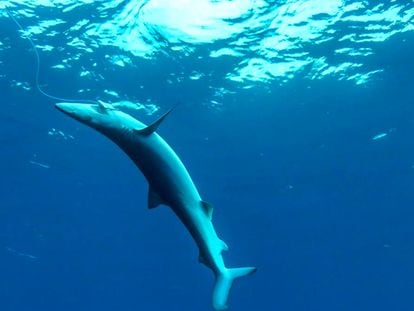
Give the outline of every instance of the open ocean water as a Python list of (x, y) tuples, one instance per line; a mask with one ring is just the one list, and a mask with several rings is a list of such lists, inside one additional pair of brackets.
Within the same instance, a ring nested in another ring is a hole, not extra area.
[[(213, 273), (197, 261), (198, 250), (190, 235), (168, 207), (147, 210), (147, 182), (126, 155), (104, 136), (55, 110), (55, 101), (36, 91), (36, 58), (28, 37), (34, 42), (40, 57), (39, 85), (45, 92), (62, 98), (102, 100), (127, 111), (148, 125), (171, 107), (177, 106), (157, 131), (182, 158), (203, 198), (215, 206), (213, 221), (219, 236), (230, 246), (224, 257), (228, 267), (255, 265), (259, 272), (236, 282), (230, 296), (230, 310), (305, 311), (414, 310), (414, 1), (283, 0), (277, 1), (253, 0), (139, 0), (135, 1), (49, 0), (0, 1), (0, 311), (211, 310), (211, 293), (214, 281)], [(11, 20), (10, 14), (22, 25), (23, 31)]]

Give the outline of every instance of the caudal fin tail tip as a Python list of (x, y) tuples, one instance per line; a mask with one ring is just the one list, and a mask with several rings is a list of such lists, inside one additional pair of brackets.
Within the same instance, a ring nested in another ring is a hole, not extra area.
[(249, 275), (254, 273), (258, 271), (258, 268), (256, 267), (250, 267), (251, 271), (249, 274)]
[(257, 267), (245, 267), (241, 268), (236, 268), (230, 269), (228, 270), (230, 274), (230, 275), (233, 279), (241, 277), (250, 275), (256, 272), (257, 271)]
[(225, 305), (218, 305), (214, 306), (215, 311), (223, 311), (228, 309), (228, 305), (227, 304)]
[(228, 308), (227, 302), (230, 290), (232, 286), (234, 280), (240, 277), (247, 276), (252, 274), (257, 271), (257, 267), (244, 267), (242, 268), (235, 268), (229, 269), (224, 273), (218, 276), (216, 282), (215, 287), (213, 293), (213, 306), (216, 311), (227, 310)]

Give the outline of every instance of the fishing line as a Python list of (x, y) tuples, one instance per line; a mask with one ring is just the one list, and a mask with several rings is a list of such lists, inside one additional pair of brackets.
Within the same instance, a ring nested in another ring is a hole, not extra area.
[[(95, 100), (85, 99), (87, 100), (81, 99), (70, 99), (59, 97), (49, 94), (40, 87), (39, 81), (41, 62), (38, 50), (33, 41), (30, 34), (27, 34), (26, 37), (29, 41), (34, 51), (35, 56), (36, 60), (36, 64), (35, 82), (37, 90), (43, 95), (51, 99), (60, 101), (69, 102), (79, 102), (96, 104), (100, 104), (101, 103)], [(15, 18), (7, 8), (6, 6), (4, 9), (7, 14), (13, 21), (22, 32), (25, 33), (25, 29), (22, 26)]]

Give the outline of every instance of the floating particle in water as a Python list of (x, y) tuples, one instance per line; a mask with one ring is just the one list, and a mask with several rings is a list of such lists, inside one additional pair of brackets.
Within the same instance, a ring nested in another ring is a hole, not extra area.
[(51, 67), (51, 68), (55, 69), (59, 69), (62, 70), (66, 69), (65, 65), (61, 64), (58, 64)]
[(79, 75), (80, 77), (91, 76), (91, 72), (87, 70), (84, 70), (80, 72)]
[(47, 164), (31, 160), (30, 159), (29, 163), (43, 168), (48, 169), (51, 167)]
[(373, 137), (372, 136), (372, 140), (376, 140), (381, 139), (387, 136), (389, 134), (387, 133), (382, 133), (378, 134)]
[(378, 134), (372, 137), (372, 140), (377, 140), (385, 138), (389, 134), (396, 131), (396, 128), (391, 128), (386, 131)]
[(199, 72), (193, 71), (189, 77), (189, 79), (194, 80), (198, 80), (204, 77), (205, 75), (203, 73)]
[(74, 138), (75, 137), (69, 134), (65, 134), (63, 131), (53, 128), (49, 130), (48, 133), (49, 136), (52, 136), (66, 140), (73, 140)]
[(109, 55), (105, 55), (105, 58), (109, 59), (109, 61), (113, 64), (121, 67), (125, 67), (127, 65), (131, 65), (132, 63), (132, 61), (130, 57), (122, 55), (117, 55), (111, 56)]
[(118, 109), (123, 109), (123, 108), (135, 110), (140, 110), (142, 109), (146, 111), (148, 115), (152, 115), (154, 113), (159, 110), (159, 107), (155, 104), (148, 101), (144, 103), (137, 102), (133, 102), (128, 100), (121, 100), (123, 101), (114, 102), (113, 101), (112, 106)]
[(26, 91), (30, 91), (32, 89), (29, 84), (28, 82), (22, 82), (14, 80), (13, 79), (10, 83), (11, 86), (16, 88), (20, 88)]
[(116, 91), (110, 90), (105, 89), (104, 92), (105, 93), (114, 97), (120, 98), (119, 97), (119, 95)]
[(15, 249), (7, 246), (6, 248), (5, 246), (5, 250), (10, 253), (18, 256), (27, 258), (32, 260), (36, 260), (40, 258), (38, 257), (28, 253), (18, 251)]

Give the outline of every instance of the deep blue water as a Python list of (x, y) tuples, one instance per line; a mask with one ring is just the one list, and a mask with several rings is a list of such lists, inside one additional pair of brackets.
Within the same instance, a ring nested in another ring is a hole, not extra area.
[[(414, 102), (412, 92), (414, 81), (414, 4), (410, 1), (389, 1), (379, 5), (369, 1), (176, 1), (116, 1), (98, 2), (61, 0), (52, 4), (47, 1), (1, 1), (0, 8), (7, 6), (38, 47), (41, 60), (40, 82), (44, 90), (58, 97), (98, 99), (145, 109), (127, 110), (146, 124), (179, 103), (158, 131), (182, 158), (204, 199), (214, 204), (214, 224), (218, 233), (231, 249), (223, 255), (229, 267), (256, 265), (260, 271), (236, 282), (230, 297), (231, 310), (335, 311), (362, 310), (413, 310), (414, 263)], [(108, 139), (54, 109), (55, 102), (35, 90), (36, 61), (29, 42), (3, 9), (0, 13), (0, 194), (0, 311), (60, 310), (211, 310), (212, 273), (197, 261), (198, 251), (188, 232), (168, 208), (147, 209), (147, 183), (131, 161)]]

